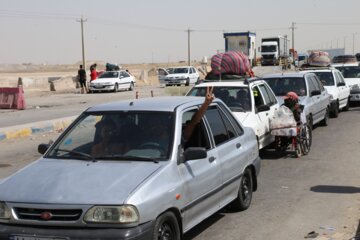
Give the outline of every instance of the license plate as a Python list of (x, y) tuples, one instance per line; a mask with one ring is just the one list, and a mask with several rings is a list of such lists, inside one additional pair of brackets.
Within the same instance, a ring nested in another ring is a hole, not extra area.
[(11, 235), (10, 240), (67, 240), (67, 238), (57, 237), (48, 237), (34, 236), (18, 235), (14, 235), (16, 236), (12, 236)]

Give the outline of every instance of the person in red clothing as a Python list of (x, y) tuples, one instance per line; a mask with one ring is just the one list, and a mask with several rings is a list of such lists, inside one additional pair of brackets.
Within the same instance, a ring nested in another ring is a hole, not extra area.
[(96, 70), (97, 64), (93, 64), (92, 66), (91, 64), (90, 71), (90, 81), (92, 81), (96, 79), (97, 78), (97, 74)]

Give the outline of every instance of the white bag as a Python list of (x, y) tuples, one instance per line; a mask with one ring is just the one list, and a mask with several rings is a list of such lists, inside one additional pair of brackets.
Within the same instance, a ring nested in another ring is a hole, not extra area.
[(283, 105), (278, 109), (278, 110), (274, 112), (274, 115), (272, 119), (270, 119), (270, 129), (273, 130), (287, 128), (293, 128), (297, 126), (294, 116), (291, 110), (287, 107)]

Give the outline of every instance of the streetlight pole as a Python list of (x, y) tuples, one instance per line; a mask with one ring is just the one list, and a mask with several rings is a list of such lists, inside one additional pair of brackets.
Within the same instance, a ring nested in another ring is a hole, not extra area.
[(85, 69), (85, 55), (84, 42), (84, 38), (83, 23), (87, 21), (85, 18), (84, 20), (82, 16), (80, 20), (78, 20), (76, 21), (81, 23), (81, 31), (82, 47), (82, 55), (83, 69)]
[(188, 33), (188, 66), (192, 65), (191, 64), (191, 54), (190, 39), (190, 32), (192, 32), (192, 29), (191, 31), (189, 27), (188, 30), (185, 31)]

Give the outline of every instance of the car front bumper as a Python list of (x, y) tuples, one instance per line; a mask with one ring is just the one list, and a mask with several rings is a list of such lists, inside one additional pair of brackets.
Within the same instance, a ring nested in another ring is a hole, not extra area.
[(350, 101), (353, 102), (360, 102), (360, 92), (356, 93), (351, 93), (350, 96)]
[(112, 239), (125, 240), (145, 240), (152, 239), (153, 230), (154, 226), (154, 220), (143, 224), (136, 227), (130, 228), (70, 228), (49, 227), (14, 225), (0, 224), (0, 239), (4, 239), (13, 240), (19, 239), (44, 240), (91, 240), (108, 240)]
[(105, 91), (114, 90), (114, 85), (90, 85), (89, 89), (92, 91)]

